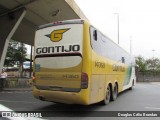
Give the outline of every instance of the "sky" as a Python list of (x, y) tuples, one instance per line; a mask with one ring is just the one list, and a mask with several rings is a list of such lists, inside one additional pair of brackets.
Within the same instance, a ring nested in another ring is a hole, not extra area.
[(85, 15), (93, 26), (94, 26), (111, 39), (115, 42), (117, 43), (118, 42), (118, 38), (117, 33), (118, 33), (117, 14), (114, 13), (119, 13), (119, 45), (127, 51), (130, 52), (130, 40), (132, 44), (132, 54), (136, 56), (140, 55), (147, 59), (155, 57), (156, 58), (160, 58), (160, 0), (75, 0), (75, 1), (84, 13)]

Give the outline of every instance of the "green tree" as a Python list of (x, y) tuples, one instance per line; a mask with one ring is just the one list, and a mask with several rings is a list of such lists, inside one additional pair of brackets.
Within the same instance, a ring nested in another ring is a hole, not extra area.
[(146, 60), (147, 66), (149, 71), (154, 72), (160, 72), (160, 60), (157, 58), (153, 58), (155, 59), (148, 59)]
[(18, 44), (18, 42), (16, 41), (10, 40), (7, 51), (5, 60), (4, 65), (6, 67), (14, 67), (12, 66), (16, 64), (15, 58), (14, 60), (14, 56), (16, 49), (16, 48)]
[(25, 58), (27, 54), (25, 53), (27, 53), (27, 49), (24, 44), (16, 41), (11, 40), (9, 43), (9, 44), (6, 57), (5, 62), (5, 66), (12, 66), (16, 64), (20, 65), (19, 66), (20, 72), (20, 77), (22, 77), (23, 65), (24, 60), (25, 62)]
[(25, 58), (27, 54), (25, 53), (27, 53), (27, 49), (23, 43), (19, 43), (17, 47), (15, 48), (18, 48), (14, 51), (16, 51), (14, 55), (14, 60), (17, 61), (18, 61), (20, 70), (20, 77), (22, 77), (23, 65), (24, 60), (25, 62)]
[(147, 70), (147, 64), (145, 60), (142, 56), (138, 56), (137, 58), (136, 56), (136, 64), (138, 68), (138, 71), (141, 72), (146, 72)]

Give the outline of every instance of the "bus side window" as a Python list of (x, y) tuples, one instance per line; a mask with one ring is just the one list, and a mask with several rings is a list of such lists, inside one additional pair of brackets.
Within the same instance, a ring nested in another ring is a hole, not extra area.
[(125, 64), (125, 58), (123, 57), (121, 59), (123, 64), (124, 62)]
[(97, 30), (94, 30), (93, 33), (93, 37), (96, 42), (97, 40)]

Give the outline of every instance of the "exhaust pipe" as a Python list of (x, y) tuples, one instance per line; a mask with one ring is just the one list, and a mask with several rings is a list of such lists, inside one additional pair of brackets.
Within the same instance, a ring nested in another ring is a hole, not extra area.
[(45, 101), (45, 98), (43, 96), (39, 96), (39, 99), (43, 101)]

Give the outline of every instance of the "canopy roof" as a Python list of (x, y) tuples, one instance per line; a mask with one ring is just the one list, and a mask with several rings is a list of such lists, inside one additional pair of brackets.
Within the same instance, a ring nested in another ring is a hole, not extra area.
[(59, 21), (71, 19), (77, 19), (81, 18), (82, 19), (86, 19), (85, 15), (84, 15), (80, 9), (74, 1), (75, 0), (0, 0), (0, 17), (4, 15), (6, 15), (10, 12), (17, 10), (17, 9), (25, 7), (27, 12), (19, 27), (18, 28), (12, 38), (14, 40), (25, 43), (31, 45), (35, 44), (34, 43), (34, 37), (35, 31), (38, 27), (38, 26), (55, 21)]

